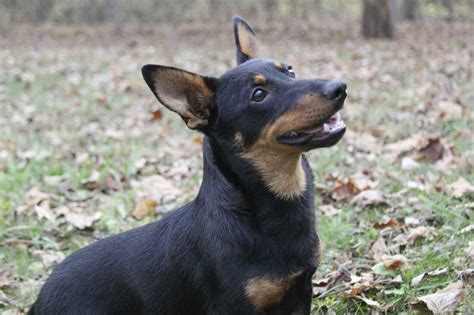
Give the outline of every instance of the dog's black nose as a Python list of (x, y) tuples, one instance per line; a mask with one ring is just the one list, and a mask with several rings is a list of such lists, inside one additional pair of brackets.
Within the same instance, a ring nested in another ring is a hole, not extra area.
[(337, 100), (346, 96), (346, 87), (347, 87), (346, 83), (340, 80), (335, 80), (331, 81), (328, 81), (325, 85), (323, 94), (329, 99), (332, 100)]

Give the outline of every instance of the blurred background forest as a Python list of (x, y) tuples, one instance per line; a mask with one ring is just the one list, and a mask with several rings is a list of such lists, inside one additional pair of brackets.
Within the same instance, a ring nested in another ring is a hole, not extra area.
[(241, 15), (255, 28), (269, 57), (292, 64), (298, 77), (341, 78), (348, 83), (348, 98), (342, 114), (348, 130), (338, 145), (307, 154), (315, 175), (318, 230), (324, 246), (323, 258), (314, 278), (313, 314), (413, 313), (416, 309), (437, 314), (474, 314), (474, 212), (474, 77), (474, 0), (231, 0), (174, 1), (170, 0), (0, 0), (0, 314), (24, 314), (52, 269), (70, 253), (98, 239), (154, 221), (194, 198), (202, 178), (201, 135), (186, 129), (181, 120), (158, 104), (140, 75), (142, 65), (152, 63), (171, 65), (201, 74), (217, 76), (236, 64), (230, 21), (233, 15)]
[(288, 18), (288, 21), (326, 15), (345, 18), (359, 14), (361, 6), (368, 7), (372, 5), (378, 7), (388, 6), (394, 20), (431, 20), (460, 21), (473, 19), (474, 0), (336, 0), (332, 1), (318, 0), (264, 0), (260, 1), (244, 0), (232, 0), (228, 1), (214, 0), (181, 1), (165, 0), (139, 0), (135, 1), (117, 0), (38, 0), (34, 1), (14, 0), (1, 0), (0, 5), (0, 21), (4, 27), (10, 24), (24, 23), (37, 25), (47, 23), (68, 25), (75, 24), (111, 24), (118, 27), (123, 24), (133, 23), (141, 25), (145, 23), (172, 24), (180, 24), (207, 21), (211, 20), (220, 23), (228, 22), (228, 17), (238, 12), (253, 20), (272, 25), (282, 23), (274, 17)]

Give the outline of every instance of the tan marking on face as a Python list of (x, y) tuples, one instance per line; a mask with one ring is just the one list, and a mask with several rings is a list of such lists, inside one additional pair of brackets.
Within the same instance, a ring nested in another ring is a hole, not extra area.
[(237, 27), (237, 33), (239, 41), (241, 51), (246, 55), (251, 58), (256, 57), (260, 49), (259, 46), (257, 38), (242, 24), (238, 22)]
[(301, 162), (302, 148), (290, 146), (278, 143), (277, 137), (294, 130), (303, 129), (311, 126), (325, 118), (332, 109), (329, 103), (322, 98), (316, 95), (306, 95), (299, 101), (295, 108), (284, 114), (272, 123), (263, 129), (259, 137), (252, 147), (243, 153), (243, 157), (251, 161), (259, 172), (267, 188), (280, 198), (287, 200), (299, 196), (305, 191), (306, 185), (306, 177)]
[(295, 281), (296, 279), (302, 272), (298, 272), (291, 275), (287, 278), (259, 277), (249, 279), (245, 287), (245, 294), (257, 311), (261, 311), (275, 304), (279, 303), (287, 291)]
[(262, 85), (266, 83), (266, 77), (260, 74), (258, 75), (256, 75), (253, 79), (254, 84), (258, 85)]
[(283, 63), (281, 62), (276, 62), (275, 64), (277, 68), (284, 69), (285, 67)]

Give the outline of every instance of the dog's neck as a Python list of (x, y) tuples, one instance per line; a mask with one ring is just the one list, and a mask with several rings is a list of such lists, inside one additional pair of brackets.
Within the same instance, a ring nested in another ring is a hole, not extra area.
[[(288, 182), (290, 188), (295, 187), (292, 183), (292, 178), (288, 178), (288, 172), (293, 171), (297, 181), (303, 180), (305, 187), (301, 193), (295, 194), (288, 198), (277, 194), (267, 187), (264, 176), (260, 175), (260, 170), (256, 168), (254, 164), (242, 157), (240, 153), (223, 153), (217, 143), (205, 137), (203, 142), (204, 162), (204, 172), (202, 185), (197, 200), (209, 204), (217, 202), (223, 203), (221, 206), (252, 217), (264, 232), (271, 234), (286, 230), (283, 226), (293, 225), (293, 228), (298, 225), (305, 229), (314, 230), (314, 189), (312, 179), (312, 173), (309, 166), (304, 157), (296, 156), (294, 160), (287, 161), (287, 165), (279, 164), (278, 160), (272, 159), (269, 172), (279, 176), (278, 170), (284, 173), (285, 178), (279, 178), (284, 186)], [(207, 197), (212, 199), (207, 201)]]

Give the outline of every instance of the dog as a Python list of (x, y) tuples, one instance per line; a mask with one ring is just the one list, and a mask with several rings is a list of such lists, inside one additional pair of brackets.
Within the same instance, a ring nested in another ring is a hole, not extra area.
[(180, 116), (189, 128), (203, 133), (203, 179), (198, 195), (194, 200), (161, 220), (130, 231), (106, 238), (73, 253), (57, 266), (42, 288), (29, 314), (310, 314), (312, 294), (311, 278), (320, 260), (320, 243), (315, 227), (313, 174), (303, 152), (335, 145), (347, 130), (339, 114), (346, 98), (346, 84), (339, 80), (297, 79), (292, 67), (285, 63), (262, 58), (259, 41), (253, 29), (239, 16), (232, 18), (238, 65), (218, 78), (203, 76), (175, 68), (158, 65), (145, 65), (142, 69), (143, 78), (161, 104)]

